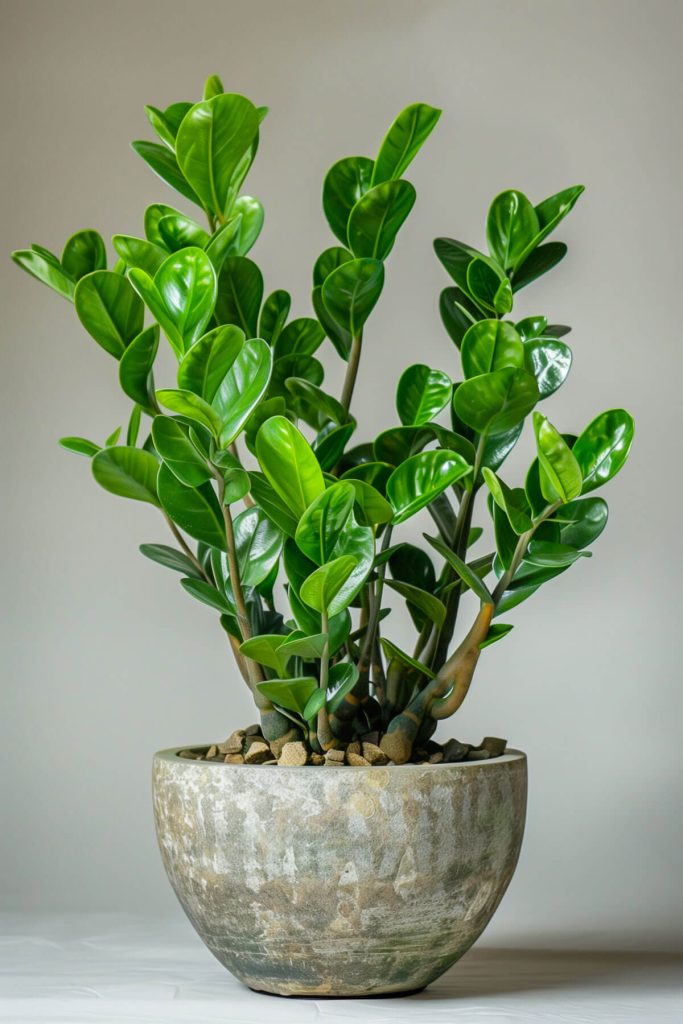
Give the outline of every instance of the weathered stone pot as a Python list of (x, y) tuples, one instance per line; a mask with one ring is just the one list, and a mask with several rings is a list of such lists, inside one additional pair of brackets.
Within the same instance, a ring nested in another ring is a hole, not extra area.
[(166, 871), (186, 914), (209, 949), (236, 977), (253, 989), (289, 996), (365, 996), (418, 990), (436, 979), (462, 955), (480, 935), (499, 904), (515, 869), (523, 834), (526, 799), (526, 757), (514, 750), (495, 760), (444, 765), (372, 767), (282, 767), (231, 765), (182, 759), (170, 749), (154, 757), (154, 801), (157, 836)]

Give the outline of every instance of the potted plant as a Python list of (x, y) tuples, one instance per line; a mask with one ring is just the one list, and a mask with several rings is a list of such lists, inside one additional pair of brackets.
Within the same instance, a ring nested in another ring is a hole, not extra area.
[[(12, 254), (18, 264), (72, 302), (83, 327), (108, 355), (131, 410), (124, 436), (116, 430), (101, 444), (79, 437), (62, 438), (62, 447), (90, 458), (93, 477), (106, 491), (156, 506), (174, 542), (141, 545), (142, 554), (177, 573), (186, 592), (218, 613), (240, 673), (258, 708), (259, 725), (233, 731), (226, 741), (159, 752), (154, 763), (155, 817), (161, 853), (173, 887), (196, 929), (221, 962), (251, 987), (280, 994), (362, 995), (416, 990), (436, 978), (476, 940), (500, 901), (516, 864), (523, 831), (526, 793), (526, 757), (493, 736), (478, 744), (433, 739), (437, 724), (457, 711), (469, 689), (482, 649), (508, 635), (507, 613), (585, 556), (607, 522), (607, 504), (593, 492), (620, 471), (633, 438), (633, 419), (621, 408), (601, 413), (576, 436), (549, 422), (544, 401), (561, 386), (571, 367), (568, 329), (540, 315), (514, 320), (514, 295), (563, 260), (567, 246), (547, 239), (576, 203), (583, 187), (568, 188), (534, 206), (519, 190), (495, 197), (485, 222), (489, 254), (450, 238), (437, 238), (434, 251), (453, 282), (440, 293), (447, 372), (418, 363), (405, 369), (396, 386), (396, 424), (371, 441), (358, 426), (352, 401), (367, 322), (382, 292), (387, 258), (415, 200), (415, 187), (402, 176), (439, 120), (440, 111), (419, 102), (399, 113), (374, 158), (347, 157), (334, 164), (323, 181), (323, 209), (336, 241), (313, 264), (312, 315), (292, 318), (286, 290), (264, 291), (263, 276), (248, 254), (263, 228), (263, 207), (243, 190), (266, 111), (209, 78), (201, 101), (145, 110), (160, 142), (133, 142), (133, 148), (168, 185), (204, 213), (206, 224), (160, 201), (144, 211), (144, 236), (114, 235), (115, 264), (108, 270), (105, 244), (96, 230), (81, 230), (67, 240), (61, 259), (38, 244)], [(523, 486), (510, 486), (500, 472), (529, 418), (534, 449)], [(347, 368), (340, 396), (326, 390), (316, 350), (330, 342)], [(386, 615), (393, 601), (405, 601), (416, 635), (391, 635)], [(162, 338), (177, 358), (177, 377), (161, 386), (154, 362)], [(419, 514), (426, 530), (422, 547), (406, 541), (401, 525)], [(474, 551), (485, 533), (493, 537), (492, 550)], [(468, 616), (455, 641), (460, 611)]]

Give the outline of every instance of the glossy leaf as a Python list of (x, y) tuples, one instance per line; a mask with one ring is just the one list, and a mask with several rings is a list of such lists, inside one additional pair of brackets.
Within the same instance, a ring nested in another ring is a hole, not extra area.
[(479, 320), (482, 314), (475, 308), (462, 290), (453, 286), (443, 290), (440, 295), (439, 308), (442, 321), (447, 333), (459, 349), (465, 334), (471, 325)]
[(507, 516), (511, 526), (516, 534), (521, 535), (528, 531), (532, 524), (525, 505), (524, 492), (511, 489), (488, 468), (484, 467), (482, 471), (483, 476), (496, 504)]
[(560, 500), (563, 504), (579, 496), (582, 491), (582, 471), (579, 463), (564, 439), (546, 417), (536, 412), (533, 417), (533, 422), (540, 468), (540, 487), (544, 498), (550, 503)]
[(370, 187), (373, 171), (373, 161), (365, 157), (346, 157), (334, 164), (328, 172), (324, 180), (322, 200), (324, 213), (334, 234), (345, 247), (348, 243), (347, 228), (350, 213), (355, 204)]
[(212, 486), (208, 482), (196, 488), (183, 485), (170, 469), (162, 463), (159, 469), (157, 482), (159, 499), (164, 510), (177, 526), (195, 539), (220, 550), (226, 551), (225, 528), (221, 509)]
[(144, 218), (144, 231), (146, 239), (151, 243), (165, 250), (165, 245), (159, 230), (159, 222), (163, 217), (171, 215), (177, 215), (182, 216), (181, 212), (167, 204), (161, 203), (153, 203), (145, 209)]
[(393, 509), (377, 489), (362, 479), (349, 478), (349, 483), (353, 486), (355, 493), (355, 502), (361, 511), (364, 522), (368, 525), (378, 525), (390, 522), (393, 516)]
[(567, 252), (567, 246), (561, 242), (551, 242), (534, 249), (514, 273), (512, 284), (513, 293), (526, 286), (553, 268), (563, 259)]
[(511, 430), (531, 411), (539, 399), (539, 392), (535, 377), (520, 368), (506, 368), (469, 379), (460, 385), (455, 391), (453, 403), (455, 411), (460, 419), (479, 433), (501, 433)]
[(183, 118), (193, 104), (187, 103), (176, 103), (162, 111), (155, 107), (150, 105), (145, 106), (145, 112), (152, 127), (162, 142), (164, 142), (170, 150), (174, 152), (177, 131)]
[(131, 341), (121, 357), (119, 364), (119, 382), (124, 393), (152, 416), (157, 410), (154, 386), (153, 367), (159, 344), (159, 326), (153, 325), (144, 330)]
[(156, 273), (151, 291), (149, 278), (144, 283), (144, 288), (139, 287), (143, 272), (134, 270), (130, 272), (131, 279), (155, 317), (171, 340), (175, 339), (179, 352), (187, 351), (201, 336), (212, 315), (216, 300), (217, 288), (216, 276), (211, 263), (206, 254), (199, 248), (188, 247), (168, 257)]
[(64, 297), (72, 301), (74, 296), (75, 282), (63, 269), (57, 257), (40, 247), (33, 246), (29, 249), (12, 251), (11, 257), (14, 262), (32, 276), (53, 289)]
[(532, 204), (524, 194), (516, 190), (508, 190), (498, 195), (493, 201), (489, 210), (486, 228), (487, 240), (491, 254), (505, 270), (513, 268), (521, 255), (539, 234), (540, 226), (537, 214)]
[(401, 180), (385, 181), (373, 187), (360, 198), (350, 212), (347, 229), (349, 247), (355, 257), (367, 257), (382, 260), (386, 259), (392, 248), (398, 232), (413, 207), (416, 197), (415, 189), (409, 182)]
[(236, 325), (243, 330), (248, 339), (256, 336), (258, 319), (264, 288), (262, 274), (256, 264), (248, 258), (240, 256), (226, 258), (218, 279), (218, 295), (216, 303), (216, 316), (221, 323)]
[(347, 422), (349, 417), (347, 412), (339, 401), (306, 379), (290, 377), (286, 381), (286, 387), (290, 394), (297, 398), (302, 417), (305, 415), (307, 422), (316, 429), (321, 429), (325, 426), (331, 424), (339, 426)]
[(291, 422), (282, 416), (275, 416), (265, 422), (258, 432), (256, 440), (256, 453), (263, 472), (274, 489), (297, 519), (301, 517), (309, 506), (325, 489), (323, 475), (316, 457), (305, 438)]
[(334, 246), (323, 251), (315, 262), (313, 270), (313, 283), (316, 287), (322, 285), (326, 277), (340, 266), (353, 259), (353, 255), (346, 247)]
[(233, 325), (225, 325), (214, 329), (201, 337), (184, 355), (179, 365), (177, 379), (179, 388), (190, 391), (204, 399), (208, 403), (212, 402), (219, 388), (243, 347), (245, 338), (243, 332)]
[(84, 276), (97, 270), (106, 269), (107, 262), (105, 246), (103, 240), (97, 231), (91, 230), (82, 230), (71, 236), (65, 244), (61, 259), (62, 268), (74, 281), (78, 281)]
[(396, 406), (402, 425), (421, 425), (427, 423), (440, 413), (450, 400), (452, 391), (452, 383), (448, 375), (439, 370), (432, 369), (422, 364), (415, 364), (404, 371), (398, 383), (396, 398)]
[(397, 467), (387, 481), (386, 495), (394, 511), (393, 524), (401, 523), (429, 504), (438, 494), (470, 472), (471, 468), (462, 457), (454, 453), (438, 449), (420, 453), (411, 457)]
[(281, 331), (274, 344), (274, 354), (277, 359), (288, 355), (299, 354), (311, 355), (319, 348), (325, 337), (324, 330), (316, 319), (308, 317), (300, 317), (289, 322)]
[(177, 160), (183, 174), (205, 206), (217, 215), (226, 214), (229, 203), (232, 179), (244, 154), (248, 151), (258, 133), (259, 118), (254, 105), (244, 97), (237, 94), (221, 94), (197, 104), (187, 113), (178, 131), (176, 142)]
[(268, 519), (262, 510), (257, 507), (251, 507), (242, 512), (234, 520), (235, 541), (241, 581), (246, 586), (256, 586), (267, 578), (274, 566), (278, 563), (283, 544), (283, 533)]
[(515, 446), (522, 433), (524, 424), (520, 422), (514, 427), (503, 433), (487, 434), (483, 448), (481, 463), (494, 471), (498, 470)]
[(352, 691), (359, 678), (359, 672), (356, 664), (345, 662), (339, 662), (330, 668), (326, 695), (328, 712), (333, 713), (339, 708), (347, 694)]
[(535, 376), (538, 384), (541, 399), (545, 398), (557, 391), (566, 378), (571, 367), (572, 357), (571, 349), (563, 341), (550, 337), (536, 337), (524, 343), (524, 364), (527, 370)]
[(185, 591), (202, 603), (214, 609), (223, 615), (232, 615), (234, 612), (234, 608), (223, 594), (214, 586), (202, 579), (191, 578), (181, 580), (181, 585)]
[(221, 429), (221, 420), (213, 407), (191, 391), (178, 389), (161, 389), (156, 392), (157, 401), (164, 407), (193, 422), (200, 424), (208, 430), (214, 437), (218, 437)]
[(202, 578), (194, 563), (187, 555), (170, 546), (159, 544), (142, 544), (139, 548), (140, 552), (149, 559), (163, 566), (193, 578)]
[(112, 271), (101, 270), (85, 276), (79, 281), (74, 294), (74, 301), (77, 314), (84, 327), (103, 349), (119, 360), (129, 343), (141, 332), (143, 324), (143, 305), (128, 281)]
[(355, 492), (352, 483), (341, 481), (330, 486), (311, 503), (302, 516), (296, 531), (295, 540), (301, 551), (317, 565), (322, 565), (333, 557), (333, 552), (341, 534), (351, 514), (355, 499)]
[(384, 138), (372, 170), (372, 185), (390, 180), (400, 178), (414, 158), (434, 128), (441, 114), (440, 110), (423, 103), (415, 103), (405, 108), (397, 117)]
[(206, 80), (203, 93), (203, 99), (206, 100), (210, 99), (225, 92), (221, 79), (218, 75), (211, 75)]
[(606, 483), (619, 472), (628, 457), (634, 434), (634, 422), (630, 414), (622, 409), (612, 409), (597, 416), (582, 433), (574, 444), (572, 451), (581, 469), (583, 480), (582, 493), (586, 493)]
[(596, 497), (589, 498), (579, 498), (560, 507), (553, 517), (552, 522), (560, 524), (560, 543), (579, 549), (586, 547), (593, 543), (602, 532), (607, 524), (608, 514), (608, 505), (602, 498)]
[(440, 553), (461, 579), (484, 604), (492, 603), (492, 597), (488, 589), (482, 580), (473, 569), (439, 539), (425, 535), (425, 538), (431, 546)]
[(547, 321), (546, 317), (540, 316), (531, 316), (522, 319), (514, 325), (523, 342), (527, 342), (545, 335), (547, 327)]
[(286, 636), (283, 646), (283, 655), (301, 657), (307, 660), (320, 658), (328, 641), (328, 634), (322, 634), (307, 635), (300, 631), (297, 631)]
[(167, 251), (159, 246), (146, 240), (124, 235), (114, 235), (111, 241), (116, 251), (128, 268), (138, 268), (153, 277), (168, 255)]
[(161, 415), (155, 417), (152, 426), (152, 435), (155, 447), (164, 462), (171, 470), (181, 483), (194, 487), (198, 486), (210, 479), (212, 475), (211, 470), (190, 439), (188, 427), (171, 417)]
[(218, 415), (221, 425), (219, 440), (221, 447), (226, 448), (235, 440), (267, 389), (272, 369), (272, 352), (266, 342), (257, 338), (244, 343), (213, 397), (212, 406)]
[(485, 319), (471, 326), (464, 335), (461, 346), (461, 356), (463, 369), (466, 379), (509, 367), (519, 368), (524, 366), (525, 350), (520, 337), (514, 326), (509, 322), (490, 319)]
[(273, 292), (266, 298), (261, 309), (258, 327), (258, 336), (264, 339), (272, 346), (276, 343), (287, 319), (291, 306), (291, 297), (288, 292), (281, 289)]
[(293, 679), (270, 680), (256, 684), (259, 691), (274, 704), (303, 716), (308, 700), (318, 688), (318, 681), (313, 677), (301, 677)]
[(431, 425), (423, 425), (419, 426), (404, 426), (383, 431), (374, 441), (374, 453), (376, 461), (397, 466), (411, 456), (419, 452), (434, 439), (434, 432)]
[(58, 443), (61, 447), (70, 452), (91, 458), (101, 450), (101, 446), (85, 438), (73, 436), (60, 438)]
[(147, 452), (132, 446), (106, 447), (93, 456), (91, 465), (94, 478), (105, 490), (122, 497), (145, 502), (159, 506), (157, 490), (157, 476), (159, 465), (154, 456)]
[(527, 245), (519, 255), (513, 268), (516, 273), (533, 250), (537, 248), (541, 243), (569, 213), (584, 190), (584, 186), (580, 185), (568, 188), (545, 199), (535, 207), (535, 211), (539, 226), (539, 232)]
[(341, 326), (352, 338), (360, 336), (363, 326), (380, 296), (384, 281), (384, 267), (380, 260), (363, 258), (350, 261), (344, 264), (327, 277), (322, 287), (322, 298), (327, 309), (335, 322)]
[(591, 557), (591, 552), (578, 550), (566, 544), (532, 540), (529, 545), (525, 557), (526, 562), (543, 567), (555, 567), (571, 565), (581, 557)]
[(485, 640), (479, 644), (480, 651), (481, 650), (502, 639), (512, 631), (514, 625), (501, 623), (493, 623), (490, 627)]
[(240, 652), (246, 657), (253, 660), (262, 665), (273, 670), (281, 677), (286, 676), (287, 666), (289, 655), (280, 651), (287, 639), (287, 634), (262, 634), (251, 637), (240, 645)]
[(264, 208), (259, 200), (250, 196), (242, 195), (235, 200), (231, 208), (230, 218), (239, 218), (231, 250), (228, 255), (245, 256), (251, 249), (260, 235), (264, 221)]
[(164, 145), (142, 140), (132, 142), (131, 147), (161, 179), (186, 198), (200, 206), (202, 202), (195, 191), (182, 173), (175, 154)]
[(477, 258), (468, 265), (466, 278), (468, 291), (476, 301), (481, 308), (492, 311), (500, 315), (510, 312), (513, 306), (512, 289), (509, 281), (501, 269), (485, 259)]
[(357, 559), (350, 555), (344, 555), (333, 560), (316, 569), (303, 583), (300, 590), (300, 597), (309, 606), (321, 614), (326, 614), (331, 617), (342, 611), (349, 603), (341, 592), (346, 582), (349, 578), (357, 565)]
[(324, 302), (322, 292), (322, 286), (318, 286), (313, 289), (311, 298), (313, 307), (317, 318), (338, 354), (343, 360), (348, 360), (351, 348), (352, 340), (348, 330), (336, 323)]
[(428, 679), (434, 678), (434, 674), (430, 668), (419, 661), (413, 658), (390, 641), (384, 637), (380, 637), (380, 643), (385, 655), (390, 664), (395, 659), (406, 668), (411, 669), (420, 675), (424, 675)]
[(159, 233), (167, 249), (172, 253), (186, 247), (197, 247), (203, 249), (207, 246), (210, 239), (208, 232), (192, 219), (181, 214), (170, 214), (161, 218), (158, 223)]
[(442, 626), (445, 619), (446, 609), (443, 603), (431, 594), (411, 584), (396, 580), (386, 580), (386, 585), (400, 594), (412, 605), (420, 610), (427, 619), (435, 623), (438, 629)]

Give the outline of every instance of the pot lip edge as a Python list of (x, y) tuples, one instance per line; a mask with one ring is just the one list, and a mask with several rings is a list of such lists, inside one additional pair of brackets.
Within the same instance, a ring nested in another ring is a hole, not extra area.
[[(496, 758), (474, 761), (465, 761), (431, 764), (407, 764), (379, 766), (375, 765), (361, 766), (341, 765), (337, 767), (349, 772), (376, 772), (380, 768), (386, 769), (393, 774), (398, 771), (411, 771), (417, 769), (425, 770), (482, 769), (517, 763), (527, 763), (527, 756), (524, 751), (508, 746), (504, 754)], [(235, 764), (211, 761), (199, 761), (179, 757), (180, 751), (210, 745), (203, 743), (196, 743), (163, 749), (155, 752), (153, 756), (153, 763), (164, 762), (182, 765), (184, 767), (208, 767), (213, 769), (242, 771), (246, 769), (262, 769), (263, 765)], [(283, 766), (278, 769), (295, 772), (327, 769), (327, 765)]]

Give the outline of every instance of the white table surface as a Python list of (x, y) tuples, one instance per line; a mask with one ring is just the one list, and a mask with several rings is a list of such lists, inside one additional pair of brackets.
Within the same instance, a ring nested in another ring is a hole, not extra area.
[(347, 1022), (502, 1024), (549, 1022), (553, 1024), (622, 1024), (683, 1024), (683, 959), (670, 954), (565, 952), (544, 950), (475, 948), (427, 991), (407, 998), (354, 1000), (286, 999), (257, 994), (239, 984), (208, 953), (185, 920), (153, 921), (115, 915), (83, 915), (58, 918), (0, 914), (0, 1021), (15, 1024), (215, 1024), (310, 1024), (341, 1024)]

